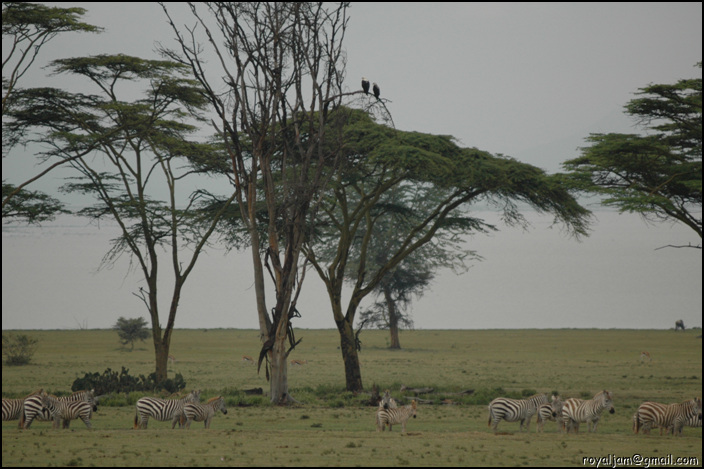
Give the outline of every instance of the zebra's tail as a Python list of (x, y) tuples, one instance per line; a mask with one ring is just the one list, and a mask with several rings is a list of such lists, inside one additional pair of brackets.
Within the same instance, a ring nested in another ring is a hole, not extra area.
[(640, 429), (640, 421), (639, 414), (637, 411), (635, 415), (634, 414), (633, 430), (635, 434), (638, 434)]
[(139, 411), (137, 411), (135, 415), (134, 422), (134, 429), (138, 429), (140, 428), (139, 415)]

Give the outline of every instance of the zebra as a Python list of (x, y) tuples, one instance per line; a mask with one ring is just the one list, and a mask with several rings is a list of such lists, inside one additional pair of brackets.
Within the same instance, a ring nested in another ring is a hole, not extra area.
[(413, 400), (410, 405), (396, 408), (391, 408), (385, 409), (381, 407), (377, 410), (376, 417), (377, 432), (384, 431), (388, 424), (389, 431), (392, 431), (392, 426), (398, 424), (402, 424), (402, 433), (405, 433), (405, 429), (406, 423), (411, 417), (416, 418), (417, 404), (416, 400)]
[(606, 390), (603, 390), (595, 395), (591, 400), (585, 400), (574, 398), (567, 399), (564, 403), (562, 411), (562, 424), (568, 434), (572, 427), (577, 434), (579, 430), (579, 424), (582, 422), (588, 422), (590, 432), (595, 432), (603, 410), (608, 408), (610, 414), (615, 412), (612, 400), (613, 400), (612, 393)]
[(684, 426), (686, 426), (696, 428), (701, 428), (702, 426), (702, 419), (701, 415), (692, 415), (690, 418), (684, 421)]
[(33, 392), (21, 399), (14, 399), (2, 398), (2, 421), (20, 420), (23, 414), (24, 404), (25, 399), (32, 396), (39, 394), (42, 390), (38, 390)]
[(200, 390), (194, 390), (183, 398), (175, 400), (167, 400), (151, 397), (143, 397), (138, 400), (136, 406), (136, 414), (134, 420), (134, 429), (142, 428), (146, 430), (149, 418), (152, 417), (159, 421), (163, 421), (172, 420), (172, 430), (178, 422), (181, 428), (182, 425), (181, 419), (183, 408), (186, 403), (198, 403), (200, 400)]
[(227, 414), (227, 410), (225, 406), (224, 398), (221, 396), (210, 399), (206, 404), (190, 403), (185, 404), (183, 410), (183, 414), (186, 418), (185, 429), (190, 429), (191, 421), (204, 421), (205, 428), (210, 428), (211, 421), (217, 411), (220, 410), (223, 414)]
[(90, 420), (92, 416), (93, 406), (88, 402), (83, 400), (77, 401), (61, 401), (57, 398), (42, 391), (40, 397), (42, 404), (50, 413), (53, 419), (53, 428), (58, 429), (60, 422), (63, 422), (63, 428), (68, 428), (71, 420), (80, 418), (85, 424), (88, 429), (92, 429), (92, 425)]
[(498, 424), (501, 419), (511, 422), (520, 421), (520, 431), (526, 423), (526, 430), (529, 431), (530, 421), (541, 405), (548, 404), (548, 397), (544, 394), (537, 394), (525, 399), (515, 399), (500, 397), (492, 400), (488, 407), (489, 413), (488, 425), (496, 432)]
[(390, 395), (390, 391), (387, 389), (384, 394), (379, 403), (380, 408), (387, 409), (394, 409), (398, 407), (396, 402)]
[[(43, 389), (28, 396), (24, 400), (23, 410), (20, 419), (20, 427), (28, 430), (35, 419), (41, 421), (53, 421), (54, 419), (49, 409), (45, 408), (40, 395), (44, 392)], [(77, 391), (68, 396), (55, 397), (58, 402), (79, 402), (77, 401), (87, 402), (91, 407), (93, 411), (97, 411), (97, 400), (94, 394), (94, 390), (85, 390), (81, 391)], [(68, 422), (64, 422), (64, 428), (68, 428)]]
[(653, 427), (660, 427), (660, 434), (662, 435), (664, 430), (681, 436), (683, 427), (687, 424), (692, 423), (701, 422), (702, 408), (702, 403), (700, 398), (696, 398), (677, 404), (671, 404), (667, 405), (655, 402), (645, 402), (640, 405), (634, 417), (634, 433), (638, 433), (641, 429), (644, 434), (648, 434)]
[(538, 408), (537, 415), (537, 432), (542, 432), (545, 421), (558, 421), (557, 417), (561, 415), (564, 402), (559, 396), (554, 394), (551, 399), (551, 403), (547, 404), (543, 404)]

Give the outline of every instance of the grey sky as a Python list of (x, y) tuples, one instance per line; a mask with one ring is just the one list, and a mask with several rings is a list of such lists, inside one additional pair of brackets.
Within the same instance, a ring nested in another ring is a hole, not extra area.
[[(702, 73), (693, 65), (702, 59), (702, 3), (662, 3), (510, 4), (496, 3), (376, 3), (352, 4), (347, 39), (347, 88), (358, 89), (362, 75), (379, 84), (398, 129), (454, 135), (462, 145), (505, 154), (555, 173), (563, 161), (574, 157), (590, 132), (638, 132), (622, 109), (638, 89), (650, 83), (670, 83)], [(414, 308), (417, 327), (531, 327), (568, 327), (668, 327), (680, 316), (688, 324), (701, 323), (701, 250), (652, 250), (662, 244), (700, 242), (691, 230), (669, 226), (647, 227), (634, 216), (602, 215), (592, 237), (580, 243), (562, 237), (539, 220), (528, 234), (509, 228), (490, 238), (473, 237), (471, 247), (487, 258), (461, 277), (445, 274)], [(88, 234), (76, 227), (38, 234), (30, 229), (24, 237), (3, 231), (3, 327), (73, 327), (86, 319), (89, 327), (108, 327), (118, 315), (144, 314), (123, 269), (85, 275), (97, 284), (81, 286), (61, 299), (41, 272), (63, 272), (52, 262), (67, 262), (53, 244), (58, 237), (69, 243), (60, 250), (79, 249), (85, 243), (70, 244), (71, 237), (110, 240), (106, 234)], [(154, 41), (169, 44), (173, 36), (158, 5), (151, 3), (71, 3), (88, 9), (84, 21), (106, 28), (104, 34), (64, 34), (42, 49), (41, 62), (72, 56), (119, 53), (155, 58)], [(244, 315), (222, 310), (230, 303), (253, 304), (253, 291), (246, 289), (251, 268), (249, 262), (214, 262), (223, 256), (211, 252), (217, 275), (227, 285), (231, 276), (236, 276), (236, 292), (246, 299), (223, 299), (202, 308), (223, 315), (222, 327), (257, 327), (252, 308)], [(3, 178), (18, 183), (37, 172), (17, 151), (3, 161)], [(334, 327), (320, 285), (311, 281), (309, 295), (324, 319), (313, 321), (303, 318), (297, 327)], [(36, 64), (22, 86), (65, 86)], [(100, 313), (83, 295), (101, 290), (117, 310)], [(176, 327), (197, 327), (200, 307), (189, 303)], [(189, 280), (182, 304), (188, 304), (187, 295), (210, 289), (205, 276)], [(58, 172), (30, 187), (55, 193), (63, 174)], [(37, 242), (34, 251), (42, 255), (16, 258), (11, 254), (23, 252), (20, 240)], [(606, 272), (624, 282), (623, 292), (609, 289), (619, 281), (603, 283)], [(673, 270), (664, 275), (645, 276), (648, 271), (659, 272), (665, 263)], [(26, 271), (23, 283), (14, 279), (19, 262)], [(94, 270), (107, 245), (87, 265)], [(599, 253), (608, 255), (606, 263), (597, 263)], [(120, 282), (119, 295), (112, 287), (116, 277)], [(44, 318), (46, 304), (56, 309)], [(464, 321), (452, 320), (461, 311)], [(207, 263), (196, 268), (207, 272)], [(669, 280), (679, 289), (667, 288)]]

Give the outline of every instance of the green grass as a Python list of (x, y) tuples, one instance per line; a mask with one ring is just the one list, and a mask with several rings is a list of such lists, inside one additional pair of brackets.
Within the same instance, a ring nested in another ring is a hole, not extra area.
[[(404, 402), (414, 397), (399, 391), (400, 386), (436, 388), (436, 395), (423, 396), (437, 403), (444, 397), (454, 399), (455, 405), (420, 405), (417, 418), (408, 422), (406, 435), (400, 435), (400, 426), (393, 432), (376, 433), (373, 408), (362, 405), (367, 396), (344, 392), (344, 375), (336, 330), (297, 330), (296, 336), (304, 339), (289, 359), (307, 359), (308, 365), (288, 368), (291, 393), (302, 405), (286, 408), (271, 406), (265, 397), (244, 396), (242, 390), (258, 387), (269, 389), (263, 374), (256, 373), (256, 366), (241, 361), (242, 355), (258, 356), (258, 332), (253, 330), (176, 330), (170, 351), (178, 358), (168, 374), (182, 373), (190, 388), (203, 389), (203, 399), (221, 394), (227, 396), (228, 415), (217, 414), (209, 431), (196, 422), (189, 431), (170, 430), (170, 423), (151, 421), (147, 431), (132, 431), (136, 396), (113, 396), (93, 417), (94, 430), (89, 432), (80, 421), (73, 421), (70, 430), (52, 430), (47, 422), (35, 422), (29, 431), (18, 431), (15, 422), (3, 422), (3, 466), (69, 465), (127, 466), (162, 465), (185, 466), (313, 466), (317, 465), (406, 466), (583, 466), (583, 458), (612, 456), (695, 457), (702, 463), (702, 429), (685, 428), (683, 437), (633, 435), (630, 420), (641, 401), (679, 402), (702, 394), (702, 355), (700, 331), (608, 330), (552, 330), (406, 331), (401, 334), (402, 351), (388, 351), (386, 331), (362, 332), (361, 370), (366, 389), (376, 384)], [(2, 368), (3, 397), (19, 397), (41, 387), (52, 392), (68, 392), (74, 379), (88, 372), (127, 368), (133, 376), (153, 372), (153, 352), (148, 342), (138, 344), (132, 353), (119, 347), (116, 331), (84, 330), (76, 331), (23, 331), (40, 341), (32, 365)], [(500, 422), (497, 436), (487, 426), (486, 402), (500, 394), (520, 396), (528, 392), (560, 392), (563, 397), (591, 396), (604, 388), (614, 392), (616, 414), (603, 416), (597, 434), (561, 435), (552, 421), (546, 424), (544, 434), (535, 434), (535, 418), (530, 433), (518, 433), (518, 423)], [(651, 352), (652, 364), (640, 363), (640, 350)], [(476, 391), (470, 396), (452, 395), (468, 388)]]

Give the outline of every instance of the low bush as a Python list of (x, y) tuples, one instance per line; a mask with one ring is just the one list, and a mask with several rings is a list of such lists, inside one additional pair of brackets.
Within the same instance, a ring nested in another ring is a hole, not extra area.
[(139, 377), (131, 376), (128, 369), (123, 366), (120, 373), (108, 368), (101, 374), (97, 372), (89, 373), (85, 373), (84, 378), (78, 378), (73, 382), (71, 390), (76, 391), (90, 389), (94, 389), (97, 396), (115, 393), (129, 393), (137, 391), (159, 392), (164, 391), (171, 394), (181, 391), (186, 387), (186, 383), (183, 377), (179, 372), (173, 379), (169, 378), (161, 382), (156, 382), (156, 373), (153, 373), (146, 377), (140, 374)]

